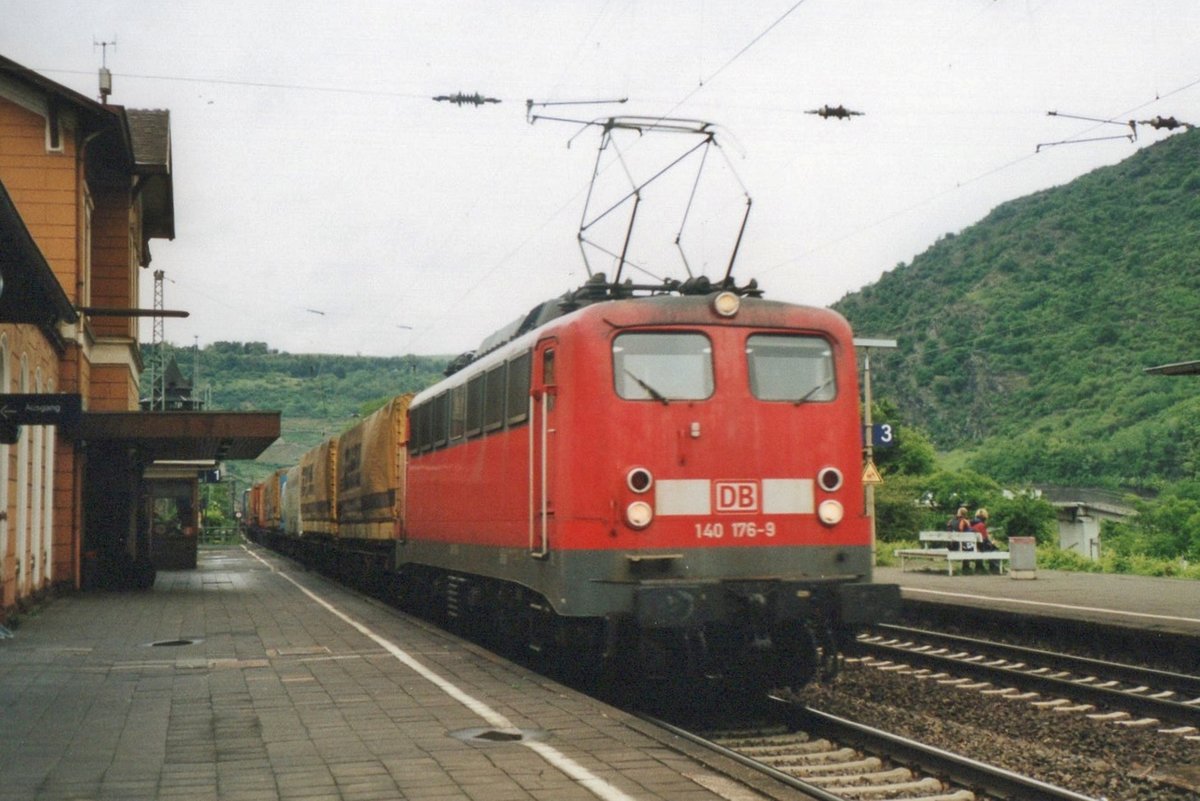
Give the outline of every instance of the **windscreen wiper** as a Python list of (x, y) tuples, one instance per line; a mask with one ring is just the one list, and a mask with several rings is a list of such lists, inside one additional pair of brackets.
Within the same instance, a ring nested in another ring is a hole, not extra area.
[(655, 400), (660, 401), (664, 405), (668, 405), (668, 398), (638, 376), (628, 369), (623, 370), (629, 376), (645, 391)]
[(795, 405), (800, 405), (809, 401), (815, 394), (829, 386), (833, 381), (832, 375), (830, 378), (812, 388), (795, 402)]

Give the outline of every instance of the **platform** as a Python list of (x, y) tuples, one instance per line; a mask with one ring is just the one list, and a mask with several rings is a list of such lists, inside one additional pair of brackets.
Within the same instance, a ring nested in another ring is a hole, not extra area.
[(874, 574), (875, 582), (900, 584), (902, 599), (933, 603), (979, 607), (1053, 618), (1065, 618), (1181, 635), (1200, 637), (1200, 581), (1127, 575), (1038, 570), (1030, 581), (982, 572), (947, 576), (945, 572), (904, 572), (898, 567), (877, 567)]
[(675, 801), (755, 800), (765, 798), (713, 767), (721, 765), (662, 738), (648, 724), (378, 603), (346, 591), (259, 548), (202, 549), (198, 570), (161, 572), (152, 591), (74, 594), (54, 599), (21, 620), (14, 637), (0, 642), (0, 800), (71, 799), (270, 801), (277, 799), (557, 801), (660, 799)]

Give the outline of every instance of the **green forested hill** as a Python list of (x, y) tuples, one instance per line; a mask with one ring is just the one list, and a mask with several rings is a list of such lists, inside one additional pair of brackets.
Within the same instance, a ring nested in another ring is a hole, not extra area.
[(1200, 377), (1168, 377), (1143, 374), (1145, 366), (1200, 358), (1200, 130), (1192, 130), (1140, 151), (1118, 165), (1094, 171), (1068, 184), (1007, 203), (958, 235), (946, 235), (923, 254), (885, 274), (879, 282), (834, 304), (860, 335), (897, 337), (901, 349), (873, 360), (874, 388), (898, 407), (906, 421), (926, 429), (940, 448), (970, 451), (972, 466), (1002, 479), (1133, 486), (1200, 476)]

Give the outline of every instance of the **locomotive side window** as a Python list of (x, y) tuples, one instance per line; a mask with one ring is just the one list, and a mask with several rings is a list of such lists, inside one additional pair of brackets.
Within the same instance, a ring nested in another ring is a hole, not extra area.
[(451, 444), (461, 441), (465, 436), (467, 401), (467, 385), (460, 385), (450, 389), (450, 403), (449, 418), (450, 422), (449, 439)]
[(746, 348), (752, 395), (759, 399), (770, 401), (812, 402), (833, 400), (837, 393), (831, 344), (827, 340), (816, 336), (801, 336), (756, 334), (748, 338)]
[(531, 353), (527, 351), (508, 362), (507, 405), (508, 414), (507, 421), (509, 425), (514, 425), (525, 421), (528, 417), (528, 410), (530, 387), (530, 377)]
[(711, 343), (705, 335), (697, 333), (661, 332), (622, 333), (613, 340), (613, 364), (615, 388), (619, 397), (632, 400), (652, 400), (664, 402), (671, 400), (696, 400), (708, 398), (713, 394), (714, 386)]
[(503, 424), (506, 393), (506, 384), (505, 365), (502, 364), (487, 370), (484, 394), (484, 414), (483, 425), (484, 431), (490, 431), (500, 428)]
[(460, 444), (473, 437), (527, 422), (531, 381), (532, 352), (527, 351), (472, 377), (464, 384), (460, 384), (410, 409), (411, 434), (408, 451), (414, 456), (437, 449)]
[(482, 434), (484, 402), (484, 382), (485, 378), (484, 374), (479, 374), (468, 380), (466, 396), (467, 411), (466, 422), (466, 433), (469, 438)]
[(441, 393), (430, 404), (432, 408), (431, 423), (433, 446), (438, 447), (443, 447), (447, 444), (448, 426), (448, 393)]
[(428, 451), (431, 447), (429, 420), (430, 404), (423, 404), (410, 411), (412, 427), (412, 441), (410, 449), (413, 454)]

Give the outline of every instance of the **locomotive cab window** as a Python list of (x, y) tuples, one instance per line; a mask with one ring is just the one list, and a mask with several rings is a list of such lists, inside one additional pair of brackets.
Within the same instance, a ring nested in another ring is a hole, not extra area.
[[(541, 382), (542, 386), (547, 388), (556, 386), (556, 349), (549, 347), (542, 352), (542, 377)], [(545, 397), (546, 410), (551, 411), (555, 408), (556, 398), (556, 394), (552, 392)]]
[(814, 402), (833, 400), (836, 396), (836, 389), (832, 349), (828, 340), (815, 336), (757, 334), (749, 337), (746, 346), (751, 392), (757, 399), (771, 401)]
[(613, 341), (612, 351), (615, 389), (619, 397), (631, 400), (651, 400), (665, 402), (672, 400), (698, 400), (710, 397), (714, 389), (712, 346), (708, 338), (701, 333), (669, 332), (620, 333)]

